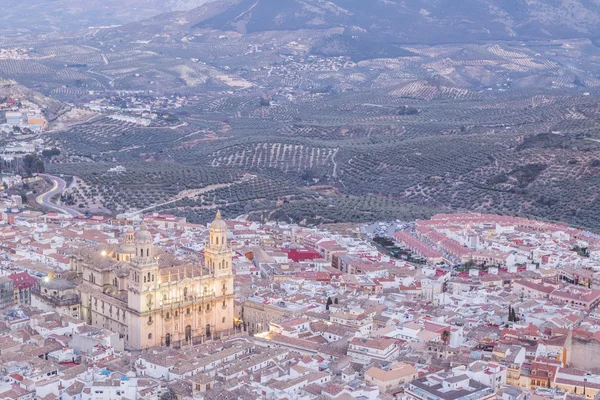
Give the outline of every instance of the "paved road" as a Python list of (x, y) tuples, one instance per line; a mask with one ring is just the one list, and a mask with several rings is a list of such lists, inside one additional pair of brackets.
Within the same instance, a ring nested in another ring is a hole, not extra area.
[(40, 195), (36, 198), (36, 202), (43, 207), (57, 212), (75, 217), (83, 215), (77, 211), (70, 208), (55, 204), (50, 201), (54, 196), (58, 195), (64, 191), (66, 187), (66, 182), (62, 179), (58, 177), (44, 174), (38, 174), (42, 177), (52, 182), (53, 186), (50, 191), (47, 192)]

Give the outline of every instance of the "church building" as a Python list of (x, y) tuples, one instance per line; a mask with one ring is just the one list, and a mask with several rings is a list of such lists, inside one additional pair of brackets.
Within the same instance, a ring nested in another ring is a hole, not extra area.
[(138, 231), (128, 230), (122, 243), (114, 249), (87, 248), (71, 258), (72, 273), (76, 274), (81, 282), (77, 287), (81, 302), (80, 317), (90, 325), (105, 328), (119, 333), (125, 340), (126, 346), (133, 349), (143, 349), (159, 346), (185, 347), (232, 334), (234, 326), (234, 293), (232, 267), (232, 252), (227, 240), (227, 227), (219, 212), (210, 226), (208, 242), (205, 246), (203, 266), (184, 263), (165, 252), (161, 252), (153, 246), (153, 237), (143, 223)]

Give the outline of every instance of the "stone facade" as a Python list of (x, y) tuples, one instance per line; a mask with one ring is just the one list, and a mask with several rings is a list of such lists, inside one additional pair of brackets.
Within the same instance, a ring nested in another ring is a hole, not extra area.
[(172, 258), (166, 262), (160, 257), (171, 257), (165, 254), (160, 255), (153, 245), (153, 239), (144, 224), (137, 232), (128, 231), (122, 244), (116, 249), (111, 250), (93, 249), (73, 257), (71, 263), (72, 271), (83, 279), (77, 288), (81, 298), (81, 318), (91, 325), (109, 329), (120, 334), (125, 340), (127, 348), (142, 349), (160, 346), (183, 347), (232, 334), (234, 326), (234, 293), (232, 267), (232, 253), (227, 241), (227, 226), (218, 212), (217, 217), (210, 227), (209, 241), (205, 247), (204, 266), (186, 264)]

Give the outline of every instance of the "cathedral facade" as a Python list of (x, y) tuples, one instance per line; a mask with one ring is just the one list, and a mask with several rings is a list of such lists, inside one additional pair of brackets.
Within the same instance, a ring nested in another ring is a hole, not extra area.
[(154, 246), (152, 237), (143, 224), (137, 232), (128, 229), (124, 240), (115, 250), (90, 249), (71, 258), (71, 269), (83, 279), (77, 288), (81, 299), (81, 318), (91, 325), (108, 329), (120, 333), (129, 349), (143, 349), (158, 346), (184, 347), (234, 333), (234, 293), (232, 267), (232, 253), (227, 240), (227, 226), (218, 212), (217, 216), (210, 226), (208, 241), (205, 246), (203, 266), (184, 264), (173, 259), (167, 254), (160, 254)]

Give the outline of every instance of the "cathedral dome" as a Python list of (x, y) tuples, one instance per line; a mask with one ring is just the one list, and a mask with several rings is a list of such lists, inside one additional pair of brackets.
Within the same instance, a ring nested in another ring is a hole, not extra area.
[(139, 230), (137, 231), (135, 235), (135, 241), (138, 243), (151, 243), (152, 241), (152, 235), (148, 231), (146, 226), (143, 222)]
[(222, 219), (221, 215), (220, 210), (218, 210), (214, 221), (211, 223), (210, 228), (211, 231), (223, 231), (227, 230), (227, 225)]

